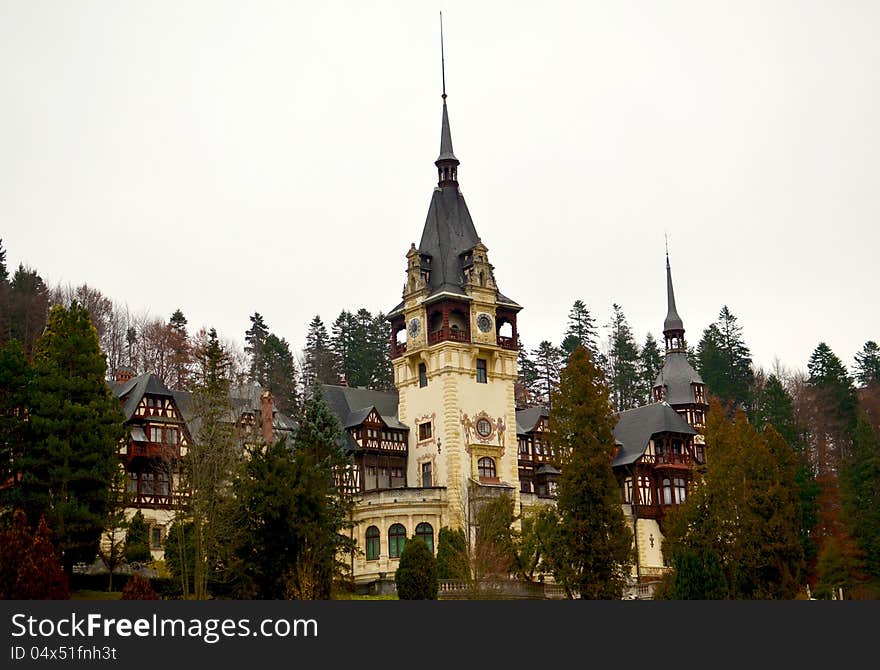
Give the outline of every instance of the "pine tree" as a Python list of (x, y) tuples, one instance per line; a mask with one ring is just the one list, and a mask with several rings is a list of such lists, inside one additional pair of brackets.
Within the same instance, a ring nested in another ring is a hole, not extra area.
[(253, 382), (260, 383), (260, 379), (264, 379), (266, 377), (264, 365), (263, 348), (266, 340), (269, 334), (268, 328), (262, 316), (257, 311), (250, 317), (251, 327), (245, 334), (245, 351), (250, 357), (249, 379)]
[(427, 545), (421, 538), (414, 536), (405, 543), (395, 575), (395, 581), (399, 600), (436, 600), (438, 592), (437, 562)]
[(557, 505), (560, 523), (548, 560), (556, 580), (571, 594), (579, 594), (586, 599), (616, 599), (621, 597), (632, 560), (631, 549), (632, 534), (627, 528), (620, 503), (620, 492), (610, 464), (617, 449), (612, 431), (617, 419), (611, 412), (608, 387), (603, 373), (595, 364), (587, 349), (578, 346), (570, 357), (567, 367), (562, 371), (558, 390), (553, 393), (553, 409), (550, 415), (550, 434), (562, 473), (559, 478)]
[(663, 356), (658, 344), (652, 334), (648, 333), (643, 347), (640, 353), (640, 359), (641, 381), (643, 402), (649, 403), (653, 401), (653, 390), (654, 384), (663, 367)]
[(0, 238), (0, 285), (7, 284), (9, 276), (8, 273), (6, 257), (7, 253), (3, 247), (2, 238)]
[(855, 378), (862, 387), (867, 387), (873, 384), (880, 384), (880, 347), (875, 341), (867, 341), (862, 350), (855, 355)]
[(547, 340), (543, 340), (532, 353), (536, 373), (535, 388), (538, 393), (538, 402), (550, 405), (553, 391), (557, 388), (563, 363), (563, 352)]
[(696, 352), (698, 371), (713, 395), (721, 400), (723, 404), (730, 404), (734, 407), (746, 407), (754, 378), (751, 354), (742, 337), (742, 329), (726, 305), (721, 308), (718, 319), (705, 330)]
[(312, 320), (309, 325), (304, 352), (304, 367), (302, 384), (304, 389), (310, 389), (316, 380), (323, 384), (335, 384), (339, 381), (336, 371), (337, 364), (330, 346), (330, 340), (325, 325), (318, 314)]
[(370, 328), (370, 344), (372, 352), (372, 370), (369, 384), (372, 389), (384, 391), (394, 390), (393, 371), (390, 350), (388, 321), (386, 315), (381, 311), (373, 318)]
[(348, 385), (357, 385), (352, 382), (355, 374), (355, 367), (354, 358), (356, 321), (354, 315), (347, 310), (343, 310), (331, 326), (330, 346), (337, 364), (337, 375), (344, 377)]
[(168, 323), (170, 352), (169, 362), (170, 366), (170, 372), (168, 383), (171, 388), (181, 390), (189, 387), (190, 374), (193, 361), (193, 354), (187, 331), (187, 320), (181, 310), (177, 308), (170, 318)]
[(574, 303), (568, 315), (568, 324), (561, 346), (567, 358), (578, 345), (585, 346), (593, 355), (594, 359), (598, 356), (597, 331), (595, 324), (595, 320), (582, 300), (578, 299)]
[(30, 519), (45, 515), (61, 551), (65, 570), (69, 573), (78, 561), (92, 562), (97, 555), (99, 537), (106, 523), (110, 488), (117, 465), (116, 453), (118, 441), (123, 437), (123, 415), (118, 401), (111, 393), (106, 383), (106, 365), (99, 347), (97, 335), (86, 310), (74, 302), (68, 310), (60, 305), (52, 308), (44, 333), (36, 345), (33, 379), (31, 386), (29, 421), (32, 441), (19, 460), (20, 483), (11, 490), (12, 503), (26, 510)]
[(11, 289), (6, 259), (6, 250), (3, 248), (2, 239), (0, 239), (0, 348), (6, 345), (10, 336), (10, 295)]
[(613, 312), (610, 327), (609, 381), (614, 405), (618, 411), (634, 408), (643, 402), (644, 396), (643, 384), (640, 372), (640, 356), (638, 348), (621, 307), (615, 303), (612, 308)]

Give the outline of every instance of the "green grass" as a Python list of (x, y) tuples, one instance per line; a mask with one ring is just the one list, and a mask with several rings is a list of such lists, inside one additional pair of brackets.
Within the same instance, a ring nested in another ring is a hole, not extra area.
[(113, 591), (81, 590), (71, 592), (71, 600), (117, 600), (121, 599), (122, 591)]

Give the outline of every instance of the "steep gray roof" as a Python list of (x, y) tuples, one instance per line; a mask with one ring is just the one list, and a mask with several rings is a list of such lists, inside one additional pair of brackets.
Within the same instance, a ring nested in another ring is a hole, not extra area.
[(123, 410), (126, 421), (132, 417), (141, 399), (146, 395), (173, 397), (172, 392), (160, 380), (155, 374), (145, 373), (126, 382), (120, 384), (110, 383), (111, 389), (117, 397), (123, 400)]
[(451, 134), (446, 101), (444, 96), (443, 105), (441, 127), (441, 144), (440, 153), (437, 162), (444, 160), (449, 160), (455, 161), (459, 160), (455, 157), (452, 145)]
[(690, 404), (694, 403), (694, 396), (691, 384), (695, 383), (700, 384), (704, 383), (700, 376), (691, 365), (684, 352), (668, 352), (665, 357), (663, 368), (654, 383), (654, 387), (665, 385), (666, 389), (665, 400), (671, 405)]
[[(259, 394), (263, 391), (257, 384), (256, 389), (248, 386), (234, 388), (230, 390), (230, 401), (232, 408), (227, 420), (231, 422), (237, 421), (243, 412), (252, 412), (259, 414), (261, 407)], [(193, 401), (193, 393), (186, 391), (173, 391), (172, 395), (191, 435), (195, 440), (201, 425), (201, 417), (197, 416)], [(275, 409), (273, 416), (273, 429), (277, 435), (290, 435), (297, 429), (298, 425), (295, 419)]]
[(374, 408), (388, 427), (403, 430), (408, 430), (407, 426), (401, 423), (398, 418), (398, 392), (382, 392), (362, 388), (332, 385), (322, 385), (326, 402), (338, 417), (343, 428), (359, 425), (366, 418), (370, 411)]
[(669, 331), (684, 330), (683, 322), (676, 309), (669, 259), (667, 254), (666, 262), (667, 280), (667, 292), (668, 312), (664, 324), (664, 332)]
[(469, 299), (463, 288), (464, 276), (462, 269), (461, 254), (472, 249), (479, 241), (472, 219), (461, 191), (455, 187), (439, 188), (434, 189), (419, 247), (420, 254), (430, 256), (429, 296), (440, 293), (450, 293)]
[(633, 463), (643, 455), (652, 436), (658, 433), (667, 432), (678, 433), (688, 435), (695, 435), (696, 431), (671, 407), (665, 402), (651, 404), (621, 412), (618, 422), (613, 431), (614, 436), (620, 445), (617, 455), (612, 463), (614, 467)]
[(538, 406), (516, 411), (516, 422), (517, 434), (520, 435), (533, 431), (538, 422), (541, 417), (549, 416), (547, 407)]

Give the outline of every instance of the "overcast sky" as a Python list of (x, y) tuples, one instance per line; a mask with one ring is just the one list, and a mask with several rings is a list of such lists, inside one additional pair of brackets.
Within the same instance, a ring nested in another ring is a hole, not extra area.
[(89, 283), (117, 301), (166, 318), (182, 308), (192, 329), (214, 325), (222, 336), (241, 341), (254, 310), (263, 314), (271, 330), (301, 348), (310, 318), (319, 313), (328, 326), (343, 308), (390, 311), (400, 300), (408, 245), (418, 243), (436, 178), (441, 113), (438, 11), (443, 10), (448, 103), (460, 183), (503, 292), (524, 306), (518, 323), (522, 339), (530, 349), (544, 339), (560, 342), (571, 303), (579, 297), (604, 325), (617, 301), (641, 344), (649, 331), (660, 337), (666, 311), (664, 233), (668, 235), (678, 308), (693, 346), (725, 303), (738, 318), (757, 365), (803, 368), (818, 341), (826, 341), (848, 366), (867, 339), (880, 340), (880, 313), (877, 308), (880, 201), (879, 3), (783, 1), (542, 2), (364, 2), (74, 1), (0, 0), (0, 233), (10, 266), (30, 265), (50, 283)]

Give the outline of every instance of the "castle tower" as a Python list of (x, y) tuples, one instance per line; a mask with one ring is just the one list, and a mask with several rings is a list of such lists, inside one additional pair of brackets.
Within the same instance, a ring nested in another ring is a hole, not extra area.
[(399, 393), (398, 417), (409, 429), (408, 485), (446, 487), (447, 509), (443, 524), (468, 530), (473, 522), (475, 500), (506, 490), (518, 505), (519, 493), (514, 385), (517, 375), (517, 340), (516, 317), (522, 307), (499, 292), (487, 247), (479, 238), (458, 183), (459, 162), (453, 150), (445, 89), (442, 108), (440, 153), (435, 163), (438, 175), (418, 248), (413, 243), (408, 251), (402, 302), (389, 313), (394, 380)]
[[(706, 413), (708, 406), (706, 395), (705, 383), (689, 362), (687, 356), (687, 345), (684, 337), (685, 329), (676, 307), (669, 257), (667, 252), (666, 261), (667, 295), (667, 315), (664, 322), (665, 356), (663, 367), (654, 384), (654, 397), (656, 401), (665, 401), (671, 406), (693, 427), (699, 431), (704, 427)], [(697, 442), (701, 443), (701, 436), (697, 435)]]

